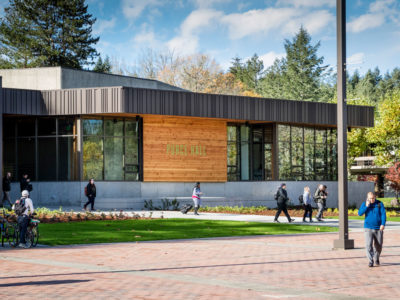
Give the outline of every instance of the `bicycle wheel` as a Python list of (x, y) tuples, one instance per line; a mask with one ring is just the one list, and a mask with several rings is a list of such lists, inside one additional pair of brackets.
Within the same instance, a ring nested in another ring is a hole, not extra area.
[(34, 228), (33, 226), (31, 233), (32, 231), (32, 236), (31, 234), (32, 240), (32, 247), (36, 247), (37, 244), (39, 239), (39, 230), (37, 226), (35, 226)]
[(27, 248), (31, 248), (33, 244), (33, 239), (32, 228), (28, 227), (25, 237), (26, 245)]
[(1, 224), (0, 227), (1, 225), (0, 229), (1, 239), (1, 246), (4, 247), (5, 234), (5, 230), (3, 230), (4, 226), (4, 224)]
[(19, 233), (18, 226), (15, 224), (8, 224), (6, 228), (6, 237), (8, 238), (8, 242), (11, 247), (15, 247), (18, 245), (19, 241)]

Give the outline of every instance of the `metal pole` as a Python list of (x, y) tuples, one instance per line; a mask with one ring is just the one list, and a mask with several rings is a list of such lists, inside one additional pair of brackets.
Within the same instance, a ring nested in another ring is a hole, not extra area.
[(348, 192), (347, 169), (347, 106), (345, 101), (346, 97), (346, 0), (337, 0), (337, 115), (338, 149), (338, 195), (339, 217), (339, 239), (334, 240), (334, 248), (343, 249), (354, 249), (354, 240), (350, 240), (348, 237)]

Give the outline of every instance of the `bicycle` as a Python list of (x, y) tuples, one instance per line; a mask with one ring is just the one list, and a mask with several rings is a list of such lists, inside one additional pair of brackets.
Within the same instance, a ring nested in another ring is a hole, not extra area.
[(4, 246), (4, 242), (7, 241), (11, 247), (16, 247), (18, 244), (18, 227), (16, 223), (13, 223), (9, 222), (9, 218), (11, 215), (6, 213), (3, 207), (3, 217), (0, 217), (1, 240), (1, 244), (3, 248)]
[(37, 214), (35, 213), (31, 216), (29, 216), (30, 222), (29, 220), (28, 228), (26, 234), (26, 245), (28, 248), (35, 247), (36, 247), (39, 239), (39, 226), (40, 220), (34, 219), (33, 216)]

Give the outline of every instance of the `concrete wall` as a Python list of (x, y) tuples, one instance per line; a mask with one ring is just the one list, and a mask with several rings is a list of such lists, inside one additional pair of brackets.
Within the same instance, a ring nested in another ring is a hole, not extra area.
[(89, 71), (77, 70), (68, 68), (54, 67), (46, 67), (44, 68), (10, 69), (0, 69), (0, 75), (3, 79), (3, 87), (8, 88), (39, 90), (52, 90), (78, 88), (104, 87), (121, 86), (140, 88), (167, 90), (183, 91), (183, 89), (155, 80), (145, 79), (133, 77), (110, 74), (106, 74)]
[(8, 88), (26, 89), (37, 90), (48, 90), (61, 89), (61, 67), (49, 67), (47, 68), (40, 68), (18, 69), (0, 69), (0, 75), (3, 81), (3, 87)]
[[(154, 204), (159, 205), (161, 199), (167, 198), (172, 200), (176, 198), (181, 204), (192, 202), (191, 197), (193, 183), (140, 182), (97, 182), (97, 197), (94, 206), (99, 209), (131, 209), (140, 210), (144, 208), (144, 200), (153, 200)], [(212, 206), (225, 205), (236, 206), (257, 206), (261, 205), (273, 208), (277, 206), (273, 196), (281, 182), (227, 182), (225, 183), (204, 183), (200, 186), (204, 194), (202, 199), (203, 205)], [(31, 194), (35, 206), (62, 207), (81, 207), (86, 200), (83, 191), (87, 182), (33, 182), (33, 190)], [(298, 197), (303, 191), (303, 187), (307, 185), (314, 192), (319, 183), (327, 185), (328, 196), (327, 201), (327, 207), (337, 207), (337, 182), (286, 182), (288, 194), (293, 204), (298, 205)], [(349, 182), (349, 205), (360, 206), (361, 202), (365, 200), (367, 192), (372, 191), (375, 185), (371, 182)], [(11, 200), (15, 201), (19, 196), (19, 184), (15, 182), (12, 186)]]

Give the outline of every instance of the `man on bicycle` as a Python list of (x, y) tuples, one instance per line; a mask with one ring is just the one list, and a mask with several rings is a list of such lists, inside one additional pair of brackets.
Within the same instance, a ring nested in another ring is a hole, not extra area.
[(18, 217), (17, 220), (19, 228), (20, 234), (20, 242), (18, 246), (18, 247), (23, 248), (27, 248), (26, 246), (26, 242), (25, 238), (30, 219), (29, 218), (29, 214), (32, 214), (34, 211), (33, 203), (31, 199), (29, 197), (29, 193), (27, 190), (23, 190), (21, 194), (23, 196), (18, 200), (17, 200), (13, 207)]

